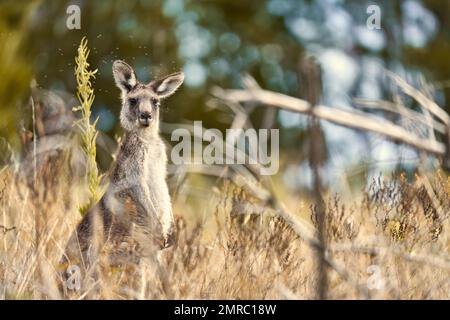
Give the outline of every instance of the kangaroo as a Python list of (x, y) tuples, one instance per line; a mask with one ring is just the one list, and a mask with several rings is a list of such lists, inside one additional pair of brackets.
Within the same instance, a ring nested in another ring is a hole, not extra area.
[(166, 180), (166, 167), (167, 157), (164, 143), (159, 134), (159, 117), (160, 101), (172, 95), (184, 81), (184, 73), (178, 72), (146, 84), (138, 81), (133, 68), (123, 61), (117, 60), (113, 63), (113, 74), (116, 85), (121, 91), (121, 106), (120, 121), (124, 135), (110, 175), (110, 181), (105, 193), (99, 202), (87, 212), (68, 242), (62, 262), (71, 265), (80, 263), (86, 268), (97, 254), (106, 247), (110, 265), (121, 265), (130, 262), (138, 262), (141, 257), (152, 254), (173, 244), (174, 234), (174, 223), (170, 197)]

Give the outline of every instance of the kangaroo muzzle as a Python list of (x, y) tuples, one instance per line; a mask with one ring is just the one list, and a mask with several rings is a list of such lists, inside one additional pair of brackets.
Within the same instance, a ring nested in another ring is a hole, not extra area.
[(139, 122), (142, 126), (147, 127), (149, 126), (151, 121), (152, 121), (152, 114), (149, 112), (140, 112), (139, 115)]

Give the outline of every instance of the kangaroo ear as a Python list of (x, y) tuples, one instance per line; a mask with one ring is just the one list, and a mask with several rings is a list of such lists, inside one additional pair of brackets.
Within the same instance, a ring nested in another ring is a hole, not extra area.
[(129, 92), (137, 83), (136, 77), (133, 68), (123, 61), (119, 60), (115, 60), (113, 64), (113, 74), (115, 82), (118, 88), (125, 92)]
[(154, 92), (157, 93), (160, 98), (165, 98), (171, 95), (180, 87), (184, 80), (184, 73), (182, 72), (177, 72), (160, 79), (152, 81), (149, 85), (153, 88)]

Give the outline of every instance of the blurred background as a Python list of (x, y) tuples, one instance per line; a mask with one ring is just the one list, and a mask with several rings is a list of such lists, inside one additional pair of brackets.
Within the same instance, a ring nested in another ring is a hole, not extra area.
[[(327, 0), (314, 1), (302, 0), (207, 0), (49, 1), (18, 1), (2, 0), (0, 7), (0, 132), (3, 162), (9, 149), (20, 150), (21, 130), (29, 130), (32, 119), (29, 104), (31, 88), (47, 90), (60, 96), (69, 108), (76, 105), (75, 95), (74, 58), (81, 39), (85, 35), (89, 41), (91, 67), (99, 69), (94, 85), (96, 95), (93, 117), (99, 117), (98, 129), (112, 138), (121, 133), (118, 117), (120, 108), (119, 91), (114, 85), (111, 69), (114, 59), (123, 59), (136, 68), (138, 78), (143, 82), (182, 69), (186, 75), (185, 85), (164, 104), (162, 116), (165, 123), (190, 123), (194, 120), (202, 120), (205, 127), (224, 130), (229, 127), (231, 115), (220, 109), (210, 109), (207, 104), (212, 87), (241, 88), (241, 76), (246, 73), (254, 77), (262, 88), (298, 97), (301, 89), (298, 73), (301, 57), (314, 56), (322, 67), (323, 91), (321, 103), (330, 107), (355, 108), (351, 100), (355, 97), (377, 100), (392, 100), (395, 89), (386, 79), (384, 69), (395, 72), (417, 87), (424, 79), (432, 85), (434, 101), (448, 111), (450, 95), (450, 1), (434, 0), (375, 1)], [(344, 185), (359, 189), (372, 175), (399, 169), (413, 174), (419, 156), (413, 149), (390, 142), (379, 136), (360, 132), (323, 122), (323, 164), (325, 182), (339, 191)], [(280, 128), (280, 170), (277, 178), (287, 188), (294, 191), (309, 191), (311, 182), (311, 174), (308, 164), (306, 127), (308, 117), (286, 111), (258, 107), (250, 116), (255, 128)], [(69, 30), (66, 25), (69, 5), (78, 5), (81, 10), (81, 30)], [(369, 5), (378, 5), (381, 10), (381, 29), (370, 30), (366, 25)], [(104, 171), (109, 167), (112, 158), (99, 152), (99, 164)], [(415, 109), (414, 102), (406, 99), (405, 104)]]

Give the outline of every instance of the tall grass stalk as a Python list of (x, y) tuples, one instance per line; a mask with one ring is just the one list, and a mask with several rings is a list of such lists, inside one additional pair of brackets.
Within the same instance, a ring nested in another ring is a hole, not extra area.
[(78, 54), (75, 58), (75, 74), (77, 82), (77, 95), (80, 105), (73, 108), (73, 112), (81, 112), (81, 118), (74, 123), (79, 127), (83, 151), (85, 152), (87, 160), (87, 179), (89, 191), (89, 199), (87, 203), (79, 208), (81, 215), (84, 215), (89, 208), (94, 204), (99, 201), (102, 195), (103, 191), (101, 187), (101, 181), (103, 176), (99, 172), (96, 160), (96, 141), (98, 134), (96, 127), (98, 117), (92, 124), (91, 119), (91, 109), (95, 96), (91, 81), (95, 76), (97, 69), (93, 70), (89, 69), (88, 59), (90, 51), (87, 46), (87, 40), (84, 36), (78, 48)]
[(34, 100), (32, 96), (31, 95), (30, 99), (32, 110), (33, 133), (33, 170), (34, 184), (36, 184), (37, 176), (37, 143), (36, 124), (36, 116)]

